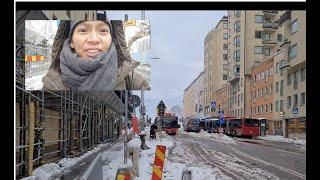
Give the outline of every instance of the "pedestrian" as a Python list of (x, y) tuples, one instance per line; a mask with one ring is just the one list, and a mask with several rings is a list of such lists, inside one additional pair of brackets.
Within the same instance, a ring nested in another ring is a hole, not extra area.
[(150, 86), (146, 78), (134, 71), (139, 63), (131, 58), (125, 39), (122, 21), (92, 20), (84, 20), (80, 21), (60, 21), (57, 33), (53, 42), (52, 55), (52, 62), (48, 72), (42, 79), (43, 85), (43, 89), (52, 90), (149, 90)]

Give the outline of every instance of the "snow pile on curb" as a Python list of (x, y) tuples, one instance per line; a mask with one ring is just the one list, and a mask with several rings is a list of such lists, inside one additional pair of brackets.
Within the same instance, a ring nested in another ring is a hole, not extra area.
[(96, 152), (100, 150), (103, 145), (107, 145), (105, 144), (99, 144), (98, 146), (91, 150), (86, 152), (79, 157), (69, 158), (63, 158), (57, 163), (60, 167), (67, 168), (71, 167), (77, 164), (77, 163), (91, 154)]
[(284, 142), (295, 144), (301, 145), (305, 146), (306, 144), (306, 140), (302, 139), (298, 139), (296, 140), (288, 138), (284, 138), (283, 136), (275, 135), (267, 135), (265, 136), (260, 136), (256, 138), (261, 139), (273, 141)]
[(59, 179), (59, 177), (62, 173), (63, 171), (61, 167), (55, 163), (48, 163), (50, 164), (46, 164), (38, 168), (33, 171), (33, 176), (31, 176), (21, 179), (24, 180), (46, 180), (55, 179)]
[(184, 133), (191, 136), (195, 137), (208, 139), (228, 144), (235, 144), (237, 143), (233, 139), (228, 136), (224, 134), (214, 133), (208, 133), (205, 131), (201, 130), (199, 133), (191, 132), (182, 132)]

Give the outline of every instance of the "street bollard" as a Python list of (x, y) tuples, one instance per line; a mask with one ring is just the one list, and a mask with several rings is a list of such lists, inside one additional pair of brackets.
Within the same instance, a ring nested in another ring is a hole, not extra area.
[(117, 170), (117, 174), (115, 180), (130, 180), (134, 179), (134, 175), (132, 167), (128, 167), (126, 168), (120, 168)]

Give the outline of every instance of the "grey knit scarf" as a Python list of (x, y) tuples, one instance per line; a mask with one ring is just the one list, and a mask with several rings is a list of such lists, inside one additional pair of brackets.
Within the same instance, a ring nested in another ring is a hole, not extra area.
[(60, 55), (60, 65), (62, 80), (63, 84), (64, 84), (72, 90), (111, 90), (115, 87), (115, 83), (117, 78), (118, 66), (117, 54), (115, 46), (112, 41), (109, 51), (99, 54), (96, 59), (90, 59), (81, 58), (76, 52), (72, 52), (70, 45), (70, 39), (66, 39), (64, 43), (63, 48)]

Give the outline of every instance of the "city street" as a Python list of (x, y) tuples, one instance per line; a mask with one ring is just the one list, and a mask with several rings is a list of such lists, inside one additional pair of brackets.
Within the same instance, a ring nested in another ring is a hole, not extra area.
[[(205, 164), (219, 169), (226, 175), (234, 179), (305, 179), (306, 167), (306, 157), (305, 153), (298, 153), (294, 145), (287, 144), (283, 144), (277, 148), (271, 147), (270, 142), (266, 143), (261, 140), (242, 139), (235, 138), (234, 142), (230, 141), (227, 143), (223, 142), (219, 142), (213, 139), (198, 137), (197, 133), (191, 133), (193, 132), (185, 133), (186, 132), (173, 136), (175, 147), (168, 158), (174, 161), (187, 164), (189, 163), (195, 166), (198, 164)], [(212, 136), (220, 136), (217, 134), (212, 134)], [(194, 157), (191, 162), (189, 157)], [(183, 154), (181, 151), (183, 148)]]

